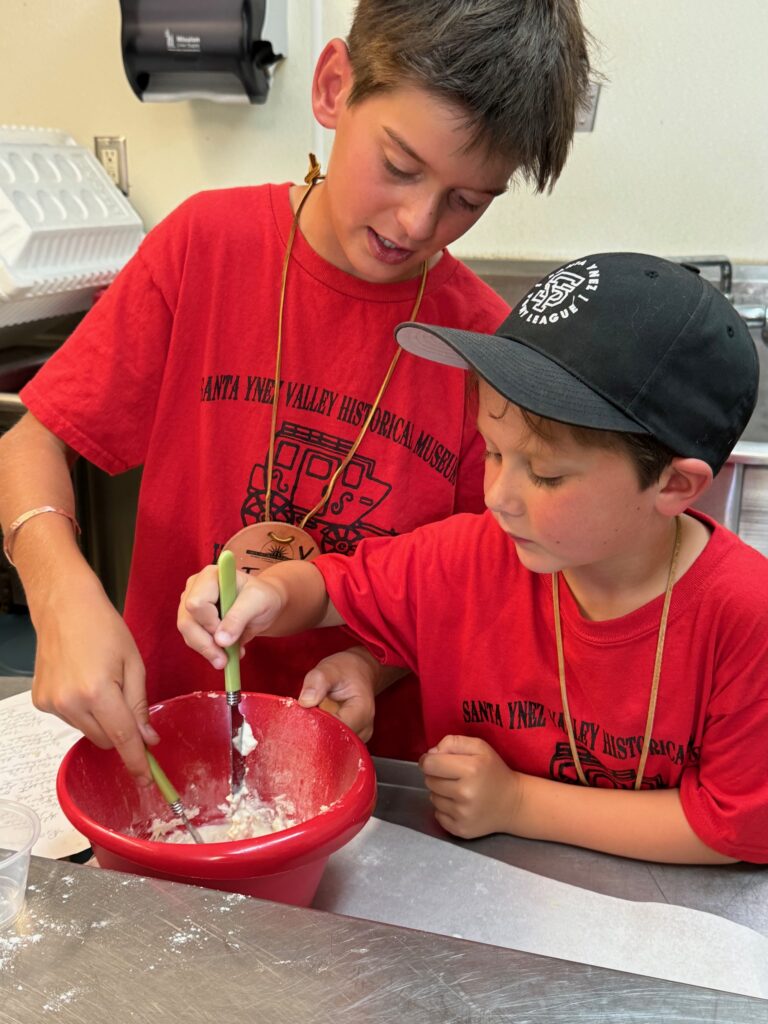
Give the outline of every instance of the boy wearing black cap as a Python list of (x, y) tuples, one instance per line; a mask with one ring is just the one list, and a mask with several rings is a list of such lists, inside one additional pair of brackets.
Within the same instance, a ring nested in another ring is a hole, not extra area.
[[(207, 570), (191, 582), (182, 605), (181, 628), (189, 644), (211, 658), (234, 639), (344, 622), (386, 663), (409, 665), (421, 678), (429, 750), (421, 762), (440, 824), (465, 839), (496, 831), (581, 845), (625, 856), (672, 862), (768, 861), (768, 560), (692, 507), (724, 463), (753, 411), (757, 392), (757, 355), (748, 331), (726, 299), (688, 268), (643, 254), (615, 253), (587, 257), (560, 268), (532, 290), (493, 336), (414, 324), (401, 324), (396, 337), (405, 350), (458, 368), (470, 366), (478, 377), (478, 426), (486, 442), (485, 515), (454, 517), (398, 538), (365, 541), (351, 560), (327, 556), (310, 566), (282, 565), (247, 583), (223, 624), (215, 614), (216, 582)], [(350, 694), (346, 718), (364, 727), (372, 716), (373, 694)], [(324, 695), (303, 693), (303, 704), (315, 704)]]

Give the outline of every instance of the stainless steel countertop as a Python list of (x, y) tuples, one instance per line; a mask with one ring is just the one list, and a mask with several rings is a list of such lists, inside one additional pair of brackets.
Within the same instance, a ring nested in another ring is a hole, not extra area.
[[(768, 1022), (768, 1003), (365, 921), (63, 862), (32, 858), (27, 906), (15, 925), (0, 934), (0, 1023), (23, 1024), (53, 1011), (59, 1024), (105, 1020), (221, 1022), (234, 1014), (278, 1024), (397, 1022), (401, 1024), (500, 1024), (509, 1020), (537, 1024), (668, 1021), (746, 1024)], [(768, 872), (744, 864), (721, 868), (681, 868), (637, 863), (556, 845), (495, 836), (465, 844), (472, 850), (589, 889), (637, 900), (669, 901), (718, 913), (768, 934)], [(377, 760), (380, 789), (377, 816), (448, 839), (434, 823), (416, 765)]]

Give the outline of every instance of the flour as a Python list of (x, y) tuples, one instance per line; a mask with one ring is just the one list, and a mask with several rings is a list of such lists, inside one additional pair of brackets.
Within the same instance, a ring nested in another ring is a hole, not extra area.
[(75, 987), (64, 992), (56, 994), (53, 998), (43, 1005), (42, 1010), (49, 1011), (58, 1012), (66, 1005), (72, 1002), (73, 998), (79, 993)]
[[(218, 810), (222, 812), (220, 819), (196, 826), (204, 843), (219, 843), (259, 837), (281, 831), (299, 824), (294, 804), (284, 795), (276, 796), (272, 801), (263, 801), (255, 790), (249, 790), (246, 784), (236, 795), (229, 794), (225, 803), (218, 805)], [(150, 839), (159, 842), (186, 844), (192, 843), (193, 839), (179, 818), (169, 820), (155, 819), (152, 823)], [(199, 807), (187, 808), (187, 818), (193, 821), (200, 814)]]
[(19, 950), (30, 944), (36, 944), (42, 941), (43, 936), (39, 932), (31, 934), (11, 934), (7, 937), (0, 937), (0, 971), (5, 971), (11, 963), (15, 953)]
[(247, 721), (243, 720), (242, 724), (236, 735), (232, 740), (232, 744), (238, 751), (244, 757), (250, 754), (257, 746), (258, 742), (255, 738), (251, 727)]

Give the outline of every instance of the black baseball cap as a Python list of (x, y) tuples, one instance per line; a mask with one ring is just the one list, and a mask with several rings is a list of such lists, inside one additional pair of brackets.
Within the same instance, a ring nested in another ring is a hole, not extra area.
[(650, 255), (621, 252), (586, 256), (563, 265), (531, 289), (493, 335), (410, 322), (399, 324), (395, 332), (398, 343), (407, 351), (439, 363), (474, 369), (490, 386), (519, 407), (552, 420), (599, 429), (651, 435), (681, 456), (701, 458), (717, 472), (726, 460), (755, 409), (759, 376), (757, 350), (746, 325), (727, 299), (692, 268)]

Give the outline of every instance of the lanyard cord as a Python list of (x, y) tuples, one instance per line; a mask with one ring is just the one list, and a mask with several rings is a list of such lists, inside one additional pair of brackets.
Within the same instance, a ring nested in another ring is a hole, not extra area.
[[(278, 321), (276, 361), (269, 444), (264, 519), (269, 522), (272, 490), (272, 485), (282, 354), (284, 308), (289, 262), (301, 211), (314, 186), (322, 179), (320, 168), (314, 154), (310, 154), (310, 169), (304, 180), (308, 186), (295, 211), (283, 261)], [(398, 346), (372, 405), (358, 435), (347, 454), (322, 490), (321, 498), (313, 508), (309, 510), (298, 525), (303, 529), (312, 517), (329, 499), (337, 480), (354, 456), (361, 443), (376, 412), (397, 365), (402, 351)], [(429, 265), (424, 261), (419, 285), (413, 308), (409, 320), (416, 320), (425, 289)]]
[[(647, 760), (656, 707), (665, 637), (670, 604), (681, 540), (681, 523), (679, 515), (675, 521), (675, 536), (672, 557), (670, 563), (667, 584), (658, 635), (655, 661), (642, 748), (634, 789), (640, 790)], [(564, 719), (570, 748), (579, 781), (585, 786), (589, 785), (582, 767), (577, 748), (567, 695), (563, 649), (559, 598), (558, 573), (552, 573), (552, 591), (559, 680)]]

